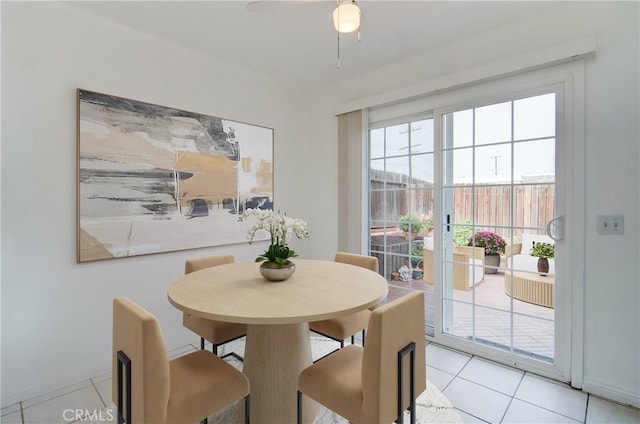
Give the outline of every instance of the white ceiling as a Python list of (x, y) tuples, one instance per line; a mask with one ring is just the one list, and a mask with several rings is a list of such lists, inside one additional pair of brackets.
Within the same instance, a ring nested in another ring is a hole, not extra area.
[(333, 28), (331, 14), (336, 1), (275, 1), (263, 0), (253, 1), (236, 0), (232, 1), (96, 1), (68, 3), (77, 8), (183, 46), (262, 75), (302, 87), (315, 87), (349, 77), (438, 48), (492, 29), (526, 19), (535, 14), (544, 13), (558, 6), (559, 2), (527, 1), (490, 2), (476, 1), (385, 1), (363, 0), (359, 2), (362, 12), (361, 43), (355, 34), (342, 35), (340, 43), (342, 62), (341, 69), (337, 69), (337, 34)]

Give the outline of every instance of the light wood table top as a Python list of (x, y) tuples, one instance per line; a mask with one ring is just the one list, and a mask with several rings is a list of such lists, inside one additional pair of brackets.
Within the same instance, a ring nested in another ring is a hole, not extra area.
[(287, 324), (316, 321), (350, 314), (374, 306), (387, 295), (388, 283), (383, 277), (367, 269), (337, 262), (299, 259), (295, 261), (296, 271), (289, 279), (281, 282), (269, 282), (259, 274), (259, 263), (243, 262), (212, 267), (188, 274), (175, 281), (168, 289), (168, 300), (179, 309), (200, 317), (219, 321), (250, 324)]
[[(168, 290), (169, 301), (180, 310), (202, 318), (220, 321), (248, 324), (243, 371), (250, 380), (251, 424), (283, 424), (296, 422), (296, 402), (298, 374), (312, 363), (309, 328), (308, 322), (343, 316), (377, 305), (388, 293), (388, 282), (377, 273), (357, 266), (329, 261), (295, 259), (296, 271), (288, 280), (280, 282), (269, 282), (262, 277), (256, 263), (248, 262), (216, 266), (188, 274), (173, 282)], [(315, 404), (306, 396), (303, 400), (303, 424), (312, 423), (315, 415)]]

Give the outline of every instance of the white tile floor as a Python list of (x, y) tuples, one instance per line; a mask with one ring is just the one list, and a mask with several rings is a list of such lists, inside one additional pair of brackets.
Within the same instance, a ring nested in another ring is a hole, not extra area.
[[(427, 376), (448, 398), (456, 408), (464, 423), (558, 423), (609, 424), (640, 423), (640, 410), (624, 406), (572, 389), (566, 385), (475, 357), (447, 349), (430, 342), (427, 346)], [(111, 376), (107, 373), (68, 387), (2, 409), (0, 423), (58, 423), (85, 422), (98, 423), (111, 422)], [(170, 357), (175, 357), (197, 348), (191, 344), (169, 352)], [(77, 419), (74, 414), (76, 409), (89, 414)]]

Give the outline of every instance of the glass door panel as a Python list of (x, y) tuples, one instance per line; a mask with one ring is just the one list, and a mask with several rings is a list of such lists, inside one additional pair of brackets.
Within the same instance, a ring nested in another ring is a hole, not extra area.
[[(555, 206), (556, 96), (554, 92), (541, 95), (470, 108), (441, 115), (442, 177), (441, 194), (442, 208), (441, 249), (439, 266), (442, 272), (442, 330), (445, 334), (502, 351), (552, 363), (555, 357), (555, 262), (551, 257), (549, 271), (543, 273), (537, 269), (538, 258), (531, 254), (535, 243), (556, 243), (545, 234), (545, 226), (554, 216)], [(501, 239), (508, 247), (497, 255), (483, 241), (488, 237)], [(474, 240), (471, 235), (480, 232), (490, 233)]]
[(389, 297), (396, 297), (412, 290), (423, 290), (426, 295), (426, 325), (432, 328), (434, 320), (433, 303), (433, 282), (424, 282), (424, 248), (433, 249), (434, 152), (434, 136), (433, 119), (423, 119), (369, 130), (370, 163), (369, 167), (370, 187), (370, 254), (377, 257), (380, 263), (382, 272), (390, 284)]

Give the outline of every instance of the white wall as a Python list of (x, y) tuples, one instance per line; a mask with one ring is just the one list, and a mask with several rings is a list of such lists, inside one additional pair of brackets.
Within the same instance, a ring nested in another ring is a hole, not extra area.
[[(321, 89), (312, 95), (314, 105), (309, 114), (315, 120), (309, 124), (309, 133), (316, 137), (315, 143), (325, 145), (324, 151), (314, 151), (318, 160), (309, 163), (309, 174), (318, 178), (326, 171), (324, 164), (336, 159), (337, 151), (335, 119), (328, 119), (332, 113), (347, 111), (348, 106), (365, 103), (374, 98), (389, 98), (411, 86), (428, 87), (430, 83), (451, 75), (581, 39), (595, 37), (597, 44), (596, 56), (586, 62), (585, 170), (586, 176), (585, 253), (584, 276), (584, 349), (583, 385), (585, 390), (628, 404), (640, 405), (640, 279), (638, 263), (640, 239), (639, 140), (639, 3), (633, 2), (571, 3), (551, 14), (537, 16), (428, 53)], [(596, 233), (596, 218), (597, 214), (624, 214), (626, 233), (622, 236), (601, 236)], [(334, 190), (326, 193), (326, 202), (335, 197)]]
[[(166, 287), (182, 273), (185, 258), (220, 252), (234, 252), (238, 259), (253, 259), (263, 246), (245, 244), (82, 264), (75, 264), (76, 146), (76, 87), (275, 128), (275, 204), (293, 216), (304, 217), (307, 201), (306, 178), (295, 178), (304, 174), (306, 144), (295, 94), (271, 82), (203, 57), (195, 53), (105, 21), (59, 3), (2, 2), (2, 332), (2, 406), (19, 401), (109, 370), (111, 366), (111, 301), (115, 296), (127, 295), (160, 317), (169, 349), (199, 340), (181, 326), (181, 315), (166, 299)], [(311, 244), (303, 241), (296, 246), (304, 256), (312, 256)]]

